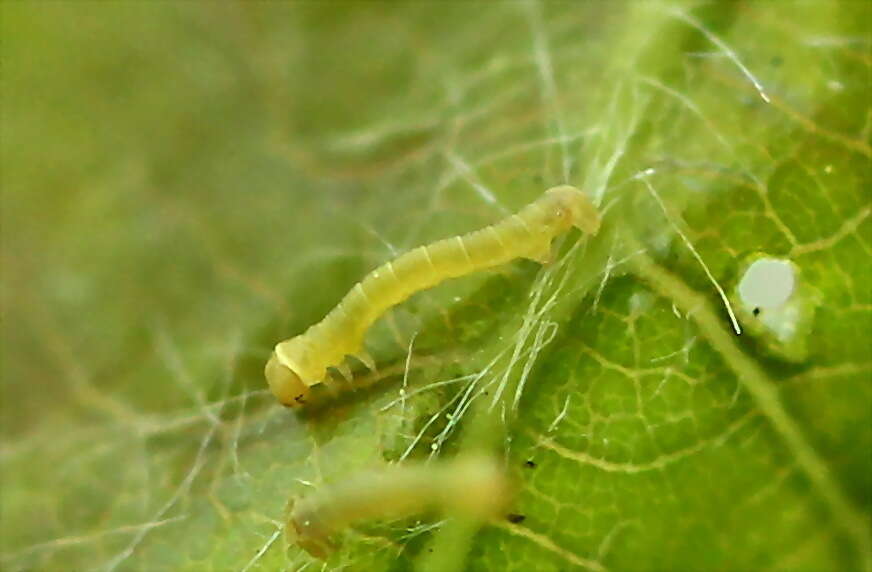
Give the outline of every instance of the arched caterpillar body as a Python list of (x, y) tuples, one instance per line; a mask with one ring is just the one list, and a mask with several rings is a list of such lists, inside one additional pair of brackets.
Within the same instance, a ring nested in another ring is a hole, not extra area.
[(271, 390), (281, 403), (288, 406), (298, 406), (304, 404), (311, 387), (325, 380), (328, 366), (348, 370), (342, 364), (346, 355), (361, 355), (364, 335), (370, 326), (390, 308), (406, 299), (414, 293), (431, 287), (445, 280), (506, 263), (516, 258), (526, 258), (544, 263), (549, 259), (552, 239), (575, 226), (589, 234), (595, 234), (599, 227), (599, 214), (584, 192), (570, 186), (558, 186), (548, 190), (537, 200), (500, 222), (477, 231), (418, 247), (375, 269), (351, 289), (341, 301), (324, 319), (301, 334), (277, 344), (265, 368), (265, 375)]

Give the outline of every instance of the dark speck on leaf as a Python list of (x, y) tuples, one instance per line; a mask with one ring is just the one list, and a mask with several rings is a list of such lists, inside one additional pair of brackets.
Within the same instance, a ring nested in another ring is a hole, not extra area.
[(526, 516), (521, 514), (511, 513), (506, 517), (509, 522), (517, 524), (518, 523), (523, 522), (526, 518)]
[(524, 462), (524, 466), (528, 468), (536, 468), (537, 464), (532, 460), (527, 460)]
[(759, 315), (761, 311), (759, 307), (755, 307), (752, 312), (754, 316), (758, 316)]

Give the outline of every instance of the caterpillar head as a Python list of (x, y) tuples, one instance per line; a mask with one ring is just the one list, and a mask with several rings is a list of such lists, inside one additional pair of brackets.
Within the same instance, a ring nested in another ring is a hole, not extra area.
[(549, 189), (546, 193), (555, 197), (561, 205), (569, 210), (571, 214), (572, 224), (585, 233), (591, 235), (596, 235), (600, 226), (600, 217), (598, 211), (586, 193), (574, 187), (567, 185), (562, 185)]
[[(305, 500), (298, 502), (298, 499), (292, 498), (288, 502), (285, 512), (289, 524), (286, 528), (285, 536), (289, 544), (296, 544), (311, 555), (324, 561), (338, 547), (329, 539), (329, 531), (325, 528), (315, 512), (308, 507)], [(301, 508), (294, 508), (302, 503)]]
[(274, 351), (265, 367), (264, 373), (271, 390), (278, 400), (284, 405), (290, 407), (301, 407), (306, 401), (310, 392), (309, 386), (305, 384), (297, 374), (279, 360)]

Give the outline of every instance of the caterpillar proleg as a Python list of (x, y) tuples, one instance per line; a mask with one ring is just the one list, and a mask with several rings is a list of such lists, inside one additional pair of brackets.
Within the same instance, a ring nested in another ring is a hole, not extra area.
[(300, 335), (278, 343), (265, 368), (265, 375), (271, 390), (281, 403), (288, 406), (298, 406), (304, 404), (312, 386), (324, 381), (328, 367), (341, 367), (346, 355), (356, 355), (369, 367), (373, 361), (362, 350), (364, 336), (369, 327), (390, 308), (402, 302), (414, 293), (434, 286), (444, 280), (506, 263), (516, 258), (527, 258), (544, 264), (550, 259), (552, 239), (575, 226), (592, 236), (600, 229), (598, 212), (585, 193), (573, 187), (564, 185), (549, 189), (537, 200), (500, 222), (477, 231), (418, 247), (375, 269), (351, 289), (335, 308), (323, 319)]
[(444, 463), (406, 463), (355, 475), (335, 485), (318, 491), (302, 499), (290, 501), (288, 509), (289, 525), (286, 530), (288, 541), (295, 542), (315, 558), (325, 559), (335, 547), (330, 537), (353, 523), (373, 519), (397, 519), (432, 509), (481, 520), (493, 518), (506, 508), (512, 496), (513, 488), (508, 478), (493, 458), (483, 456), (473, 456)]

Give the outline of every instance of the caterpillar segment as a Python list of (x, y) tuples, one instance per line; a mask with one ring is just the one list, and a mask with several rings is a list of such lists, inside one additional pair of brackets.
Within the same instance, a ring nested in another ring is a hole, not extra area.
[(347, 355), (355, 356), (371, 370), (375, 370), (374, 360), (363, 350), (363, 339), (370, 326), (390, 308), (402, 302), (416, 292), (430, 288), (445, 280), (507, 263), (517, 258), (527, 258), (543, 264), (551, 260), (551, 241), (574, 226), (586, 234), (595, 235), (599, 228), (599, 214), (585, 193), (571, 186), (559, 186), (548, 190), (536, 201), (500, 222), (467, 234), (437, 241), (425, 246), (420, 246), (378, 267), (352, 288), (340, 302), (324, 319), (301, 334), (277, 344), (265, 368), (265, 375), (271, 390), (282, 404), (293, 407), (305, 404), (311, 387), (325, 381), (328, 367), (335, 367), (345, 378), (350, 379), (350, 371), (344, 361)]

